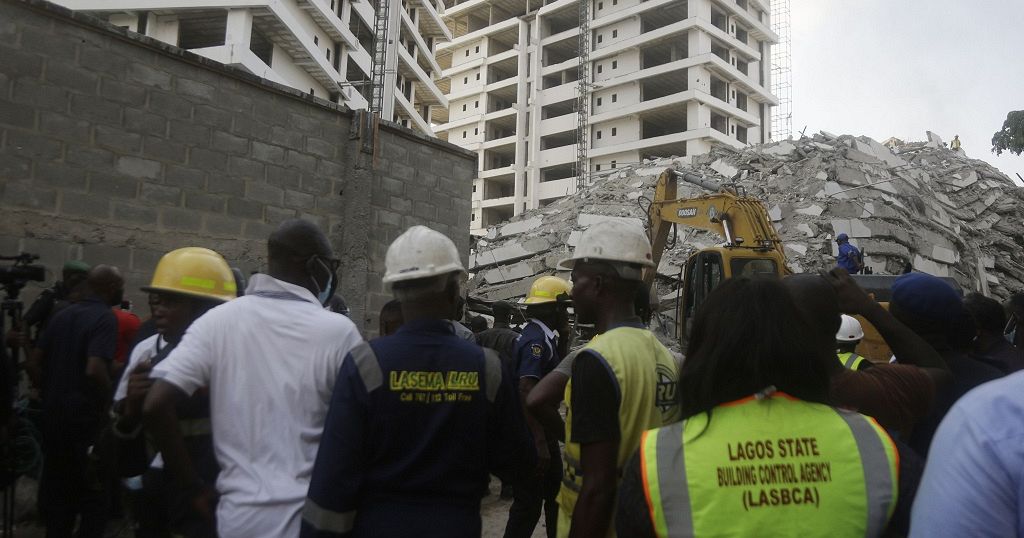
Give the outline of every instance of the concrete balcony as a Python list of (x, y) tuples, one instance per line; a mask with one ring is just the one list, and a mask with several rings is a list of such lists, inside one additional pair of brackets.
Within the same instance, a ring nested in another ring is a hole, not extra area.
[(416, 86), (419, 100), (421, 104), (443, 106), (448, 107), (448, 100), (428, 75), (422, 69), (418, 63), (405, 48), (398, 47), (399, 58), (398, 71), (405, 77), (413, 79)]
[(577, 158), (577, 149), (575, 144), (568, 145), (540, 151), (538, 155), (538, 161), (537, 165), (541, 168), (560, 164), (565, 164), (571, 162), (575, 162)]
[[(479, 38), (515, 28), (517, 29), (520, 22), (518, 18), (514, 17), (498, 22), (457, 37), (453, 36), (449, 42), (439, 45), (439, 50), (452, 49), (465, 44)], [(478, 3), (485, 5), (491, 0), (474, 0), (458, 6), (459, 7)], [(458, 15), (447, 11), (444, 18), (449, 21)]]
[(554, 198), (560, 198), (576, 192), (576, 177), (568, 178), (538, 183), (536, 186), (538, 200), (546, 200)]
[[(732, 0), (722, 0), (715, 3), (719, 6), (738, 18), (746, 27), (750, 29), (750, 34), (757, 39), (774, 43), (778, 43), (779, 37), (776, 33), (772, 31), (769, 25), (758, 20), (757, 16), (749, 11), (743, 9)], [(765, 9), (766, 14), (771, 10)]]
[(514, 146), (518, 140), (517, 136), (514, 135), (489, 141), (486, 141), (481, 144), (481, 149), (492, 149), (499, 148), (505, 146)]
[(484, 208), (492, 208), (506, 206), (512, 207), (514, 203), (514, 196), (507, 196), (505, 197), (496, 198), (488, 199), (481, 199), (479, 207)]
[(735, 66), (714, 54), (709, 53), (698, 56), (693, 59), (700, 60), (700, 64), (706, 64), (710, 69), (723, 76), (727, 82), (738, 84), (750, 94), (753, 99), (775, 106), (779, 104), (777, 97), (772, 94), (765, 88), (761, 86), (751, 77), (740, 72)]
[(429, 47), (416, 27), (408, 13), (404, 10), (401, 11), (402, 22), (406, 26), (408, 33), (412, 36), (418, 51), (417, 60), (427, 62), (425, 69), (429, 69), (436, 74), (440, 74), (442, 70), (434, 57), (433, 51)]
[(405, 117), (408, 117), (418, 130), (425, 134), (433, 135), (432, 129), (418, 113), (414, 106), (408, 100), (403, 93), (396, 91), (394, 95), (395, 97), (395, 101), (399, 106)]
[(577, 129), (578, 119), (578, 114), (574, 112), (569, 114), (541, 120), (539, 128), (540, 136), (545, 136)]
[(419, 21), (420, 33), (430, 37), (434, 37), (445, 40), (450, 40), (453, 36), (439, 13), (443, 10), (443, 4), (439, 2), (435, 3), (430, 0), (409, 0), (410, 6), (421, 10), (421, 16)]
[(508, 166), (486, 170), (479, 172), (479, 179), (485, 179), (492, 178), (500, 176), (507, 174), (514, 173), (515, 169), (515, 165), (508, 165)]

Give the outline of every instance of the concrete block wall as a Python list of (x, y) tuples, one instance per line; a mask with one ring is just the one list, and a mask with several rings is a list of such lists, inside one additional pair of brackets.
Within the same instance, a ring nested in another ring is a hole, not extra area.
[[(40, 0), (0, 0), (0, 255), (24, 251), (40, 254), (53, 282), (63, 261), (74, 259), (118, 265), (127, 274), (127, 292), (141, 317), (149, 316), (141, 291), (162, 253), (184, 246), (203, 246), (216, 250), (246, 273), (265, 268), (265, 239), (280, 221), (292, 217), (310, 218), (327, 231), (342, 263), (340, 289), (365, 335), (375, 333), (378, 308), (387, 301), (380, 283), (386, 247), (407, 225), (424, 224), (446, 233), (468, 256), (471, 183), (476, 167), (475, 154), (391, 124), (381, 125), (376, 156), (361, 152), (353, 113), (339, 106)], [(29, 285), (21, 297), (29, 302), (41, 287)]]

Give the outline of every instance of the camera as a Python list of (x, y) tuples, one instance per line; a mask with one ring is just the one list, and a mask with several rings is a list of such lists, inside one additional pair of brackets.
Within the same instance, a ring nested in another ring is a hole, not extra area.
[(22, 253), (15, 256), (0, 256), (0, 261), (14, 261), (10, 266), (0, 266), (0, 287), (4, 288), (9, 299), (16, 298), (21, 289), (30, 281), (45, 281), (45, 267), (31, 263), (40, 258), (36, 254)]

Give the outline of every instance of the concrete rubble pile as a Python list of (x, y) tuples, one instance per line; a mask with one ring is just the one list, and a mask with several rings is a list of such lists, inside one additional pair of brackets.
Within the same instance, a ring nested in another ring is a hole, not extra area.
[[(980, 290), (1001, 299), (1024, 288), (1024, 203), (1024, 189), (989, 164), (946, 148), (939, 137), (929, 132), (927, 142), (892, 143), (893, 149), (867, 137), (838, 136), (823, 132), (799, 139), (736, 149), (719, 146), (709, 153), (690, 157), (653, 159), (636, 166), (610, 171), (579, 193), (539, 209), (528, 211), (490, 229), (478, 241), (470, 259), (472, 295), (489, 300), (523, 297), (535, 275), (556, 273), (556, 263), (567, 256), (585, 228), (604, 219), (628, 219), (647, 226), (646, 205), (653, 196), (658, 176), (667, 166), (690, 170), (710, 178), (731, 180), (764, 202), (784, 244), (789, 266), (795, 272), (811, 272), (835, 266), (835, 236), (845, 232), (865, 254), (865, 262), (877, 274), (900, 274), (908, 261), (915, 270), (955, 278), (966, 291)], [(723, 239), (711, 233), (679, 227), (677, 240), (665, 252), (659, 267), (658, 294), (666, 299), (675, 296), (683, 263), (695, 250), (721, 243)], [(679, 181), (679, 197), (699, 196), (706, 191)]]

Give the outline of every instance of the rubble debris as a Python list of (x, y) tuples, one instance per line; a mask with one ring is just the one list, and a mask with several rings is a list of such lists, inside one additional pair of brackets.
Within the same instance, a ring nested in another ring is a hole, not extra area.
[[(492, 228), (478, 241), (470, 263), (472, 293), (485, 299), (512, 299), (524, 295), (533, 276), (554, 273), (586, 227), (605, 218), (626, 219), (647, 224), (646, 210), (660, 171), (673, 166), (725, 181), (734, 181), (748, 193), (763, 199), (784, 244), (790, 267), (795, 271), (815, 271), (835, 266), (835, 235), (847, 233), (853, 243), (865, 251), (865, 263), (877, 274), (899, 274), (909, 260), (917, 271), (955, 278), (966, 291), (985, 291), (1001, 300), (1024, 288), (1024, 265), (1019, 254), (1024, 244), (1024, 190), (992, 166), (948, 149), (939, 136), (928, 131), (926, 143), (888, 139), (885, 145), (869, 138), (821, 133), (792, 140), (737, 149), (717, 146), (710, 153), (680, 158), (659, 158), (604, 174), (578, 194), (525, 213)], [(724, 241), (713, 234), (681, 227), (664, 254), (658, 273), (658, 296), (677, 296), (681, 268), (692, 252)], [(704, 195), (702, 189), (680, 181), (679, 197)]]

